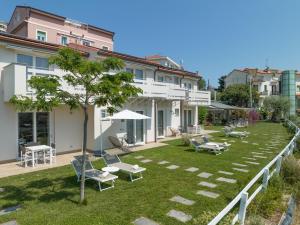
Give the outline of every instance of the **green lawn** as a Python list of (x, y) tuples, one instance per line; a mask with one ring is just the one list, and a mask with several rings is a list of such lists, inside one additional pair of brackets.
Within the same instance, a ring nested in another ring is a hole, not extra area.
[[(128, 177), (120, 173), (114, 188), (100, 193), (96, 187), (96, 183), (92, 181), (87, 182), (86, 191), (87, 205), (78, 205), (79, 193), (79, 187), (72, 167), (68, 166), (0, 179), (0, 187), (4, 187), (6, 191), (0, 194), (0, 209), (17, 204), (21, 205), (22, 209), (14, 213), (0, 217), (0, 223), (15, 219), (21, 225), (49, 224), (70, 225), (74, 224), (121, 225), (131, 224), (136, 218), (144, 216), (164, 225), (170, 224), (175, 225), (182, 223), (165, 215), (172, 209), (179, 210), (196, 217), (200, 216), (205, 211), (212, 211), (217, 213), (241, 190), (243, 186), (287, 144), (290, 137), (287, 133), (285, 128), (279, 124), (267, 123), (259, 123), (246, 129), (251, 133), (249, 137), (244, 139), (250, 143), (243, 143), (239, 138), (226, 138), (228, 142), (232, 144), (229, 151), (217, 156), (203, 152), (197, 154), (192, 148), (182, 146), (180, 140), (170, 141), (168, 146), (151, 149), (127, 155), (121, 158), (125, 162), (143, 165), (148, 169), (144, 174), (144, 179), (132, 183), (128, 181)], [(259, 148), (270, 142), (271, 137), (276, 134), (280, 135), (282, 141), (271, 154), (264, 154), (269, 158), (255, 160), (261, 165), (249, 165), (246, 169), (250, 169), (249, 174), (232, 170), (232, 162), (245, 164), (243, 157), (251, 157), (251, 151), (264, 151)], [(168, 200), (176, 194), (196, 202), (193, 206), (187, 206)], [(206, 190), (221, 194), (216, 200), (195, 193), (199, 190)], [(163, 159), (181, 167), (175, 170), (166, 169), (166, 165), (156, 164)], [(215, 181), (219, 177), (233, 178), (239, 181), (235, 184), (231, 184)], [(206, 181), (219, 185), (214, 189), (202, 187), (197, 184), (201, 181)], [(144, 164), (134, 158), (139, 155), (154, 161)], [(222, 133), (216, 133), (212, 135), (214, 141), (221, 141), (224, 137)], [(208, 178), (201, 178), (196, 175), (201, 172), (208, 172), (214, 175)], [(234, 172), (233, 176), (218, 174), (219, 170)], [(190, 167), (198, 167), (199, 171), (192, 173), (184, 170)], [(96, 168), (100, 169), (103, 165), (102, 161), (92, 162)], [(260, 144), (257, 146), (252, 144), (253, 142)], [(193, 224), (192, 220), (185, 224)], [(231, 143), (231, 139), (236, 142)]]

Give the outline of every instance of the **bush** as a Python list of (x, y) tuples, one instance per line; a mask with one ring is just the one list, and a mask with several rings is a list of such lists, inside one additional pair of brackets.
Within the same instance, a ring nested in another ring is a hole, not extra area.
[(296, 183), (293, 187), (293, 195), (297, 202), (300, 202), (300, 182)]
[(203, 124), (206, 120), (208, 112), (207, 108), (203, 106), (200, 106), (198, 109), (199, 124)]
[(262, 215), (263, 217), (267, 218), (273, 214), (273, 213), (279, 209), (283, 209), (282, 196), (283, 191), (284, 187), (284, 184), (281, 178), (282, 177), (276, 176), (271, 179), (269, 184), (267, 190), (258, 195), (256, 199), (250, 204), (248, 208), (250, 213)]
[(292, 156), (289, 156), (283, 160), (281, 171), (281, 175), (283, 178), (286, 183), (293, 185), (300, 182), (300, 164), (295, 157), (291, 155)]
[(183, 134), (181, 138), (182, 144), (185, 146), (189, 146), (190, 144), (190, 138), (191, 140), (192, 136), (188, 134)]

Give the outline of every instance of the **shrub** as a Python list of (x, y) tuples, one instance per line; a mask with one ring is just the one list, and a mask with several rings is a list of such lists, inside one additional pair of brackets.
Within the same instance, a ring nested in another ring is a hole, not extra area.
[(279, 209), (283, 209), (282, 196), (283, 191), (284, 187), (284, 184), (281, 178), (282, 177), (276, 176), (271, 179), (269, 184), (267, 190), (258, 195), (256, 199), (249, 205), (248, 210), (249, 208), (249, 213), (257, 214), (261, 215), (266, 218), (270, 216), (276, 211)]
[(205, 121), (207, 117), (208, 111), (206, 107), (202, 106), (201, 105), (198, 109), (199, 124), (203, 124)]
[(300, 164), (295, 157), (291, 155), (284, 159), (282, 164), (281, 175), (283, 178), (286, 183), (293, 185), (299, 182), (300, 182)]
[[(209, 211), (204, 211), (201, 215), (193, 219), (193, 224), (198, 225), (207, 224), (219, 213), (215, 212)], [(234, 215), (233, 213), (229, 213), (224, 219), (220, 221), (219, 225), (226, 225), (231, 224), (234, 217)]]
[(190, 138), (191, 140), (192, 136), (188, 134), (183, 134), (181, 138), (182, 144), (185, 146), (189, 146), (190, 144)]
[(293, 195), (298, 203), (299, 201), (300, 203), (300, 182), (296, 183), (293, 187)]

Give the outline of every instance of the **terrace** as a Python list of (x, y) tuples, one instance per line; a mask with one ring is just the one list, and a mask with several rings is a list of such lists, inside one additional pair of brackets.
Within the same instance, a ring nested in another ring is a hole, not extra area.
[[(19, 224), (99, 224), (103, 225), (128, 224), (141, 224), (138, 219), (143, 217), (160, 224), (171, 225), (187, 224), (194, 224), (193, 219), (203, 216), (205, 212), (211, 212), (217, 215), (270, 160), (288, 143), (290, 137), (285, 128), (278, 124), (261, 122), (255, 125), (242, 129), (250, 132), (249, 137), (243, 139), (226, 137), (220, 132), (212, 133), (212, 141), (219, 142), (227, 142), (231, 144), (230, 150), (219, 155), (215, 155), (204, 152), (195, 152), (193, 148), (188, 146), (183, 146), (180, 140), (171, 140), (166, 142), (167, 145), (136, 152), (122, 156), (121, 160), (128, 163), (141, 165), (147, 169), (144, 175), (144, 179), (132, 183), (128, 181), (128, 177), (121, 173), (116, 174), (120, 177), (115, 184), (115, 188), (104, 192), (99, 192), (94, 181), (86, 181), (86, 205), (78, 205), (79, 195), (79, 185), (76, 181), (75, 173), (70, 165), (63, 166), (40, 171), (13, 176), (0, 179), (0, 187), (4, 189), (0, 194), (0, 209), (12, 206), (19, 205), (21, 208), (15, 212), (0, 216), (0, 223), (16, 219)], [(102, 160), (93, 161), (94, 168), (101, 169), (104, 165)], [(180, 215), (179, 220), (174, 218), (173, 215)]]

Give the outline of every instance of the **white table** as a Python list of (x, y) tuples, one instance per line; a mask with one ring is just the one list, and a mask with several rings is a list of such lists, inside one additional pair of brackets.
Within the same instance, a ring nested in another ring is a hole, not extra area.
[(44, 155), (44, 163), (45, 161), (45, 157), (46, 151), (49, 151), (50, 153), (50, 164), (52, 164), (52, 148), (50, 146), (44, 145), (35, 145), (37, 146), (32, 146), (26, 147), (26, 150), (30, 151), (32, 156), (32, 167), (36, 166), (35, 165), (35, 153), (40, 152), (42, 151)]
[(119, 170), (119, 168), (114, 166), (106, 166), (108, 167), (104, 167), (103, 166), (102, 171), (112, 173), (118, 172)]

